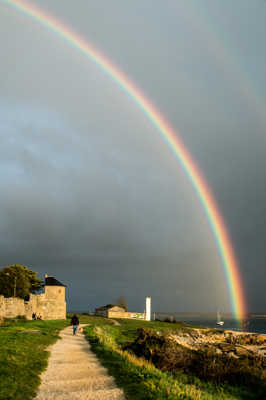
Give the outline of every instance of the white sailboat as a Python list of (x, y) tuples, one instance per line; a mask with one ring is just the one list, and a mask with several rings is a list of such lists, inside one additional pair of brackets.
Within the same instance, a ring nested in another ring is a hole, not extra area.
[(219, 311), (217, 311), (217, 325), (222, 326), (224, 325), (224, 321), (221, 320), (221, 316)]

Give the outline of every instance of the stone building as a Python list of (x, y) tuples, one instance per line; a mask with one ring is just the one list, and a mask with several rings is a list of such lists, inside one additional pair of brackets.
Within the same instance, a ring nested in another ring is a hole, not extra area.
[(111, 304), (98, 308), (95, 309), (95, 313), (96, 315), (108, 318), (121, 318), (140, 319), (144, 319), (145, 315), (142, 313), (130, 312), (126, 312), (124, 308), (117, 305), (114, 305)]
[(101, 316), (105, 317), (109, 317), (109, 314), (112, 312), (124, 313), (125, 312), (124, 308), (117, 305), (108, 304), (108, 305), (98, 308), (95, 309), (95, 314)]
[(37, 295), (31, 293), (28, 301), (16, 297), (6, 298), (4, 296), (0, 296), (0, 318), (13, 318), (19, 316), (24, 316), (28, 319), (32, 319), (32, 313), (40, 314), (43, 320), (66, 319), (66, 311), (65, 290), (66, 286), (53, 277), (46, 275), (45, 280), (44, 293)]

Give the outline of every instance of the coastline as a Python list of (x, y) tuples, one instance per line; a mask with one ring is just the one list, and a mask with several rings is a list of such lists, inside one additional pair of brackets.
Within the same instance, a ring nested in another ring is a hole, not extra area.
[(160, 312), (156, 312), (151, 315), (157, 320), (163, 321), (168, 320), (168, 322), (173, 320), (179, 322), (183, 322), (193, 327), (205, 327), (210, 329), (227, 330), (231, 330), (235, 332), (240, 332), (262, 334), (266, 334), (266, 316), (264, 319), (263, 314), (250, 314), (249, 317), (241, 321), (239, 321), (231, 316), (230, 314), (223, 314), (222, 317), (224, 324), (222, 327), (217, 325), (216, 315), (210, 313), (206, 314), (202, 313), (178, 313)]
[(241, 331), (223, 330), (212, 328), (194, 328), (190, 326), (188, 332), (179, 332), (174, 334), (170, 334), (170, 336), (177, 343), (191, 350), (202, 350), (203, 348), (207, 351), (211, 350), (218, 354), (223, 354), (229, 357), (240, 358), (244, 356), (255, 359), (258, 356), (263, 359), (262, 364), (266, 366), (266, 334), (259, 334)]

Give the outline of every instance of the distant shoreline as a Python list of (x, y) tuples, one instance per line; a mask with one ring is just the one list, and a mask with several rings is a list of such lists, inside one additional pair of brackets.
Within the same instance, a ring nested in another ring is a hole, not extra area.
[[(164, 315), (168, 316), (172, 314), (173, 315), (182, 318), (182, 317), (187, 318), (216, 318), (217, 314), (215, 313), (207, 313), (187, 312), (166, 312), (152, 311), (152, 316), (155, 312), (155, 317), (158, 313), (158, 315)], [(245, 317), (248, 318), (266, 318), (266, 314), (260, 313), (250, 313)], [(222, 313), (223, 320), (224, 319), (233, 319), (236, 317), (231, 313)], [(89, 314), (89, 312), (87, 311), (76, 311), (69, 310), (66, 312), (70, 313), (85, 314)]]
[[(200, 313), (172, 312), (155, 312), (155, 314), (162, 315), (173, 315), (182, 318), (182, 317), (189, 318), (212, 318), (212, 319), (217, 317), (217, 313)], [(251, 314), (247, 314), (246, 318), (266, 318), (266, 314), (257, 313), (249, 313)], [(222, 318), (225, 319), (233, 319), (236, 317), (231, 313), (222, 313)]]

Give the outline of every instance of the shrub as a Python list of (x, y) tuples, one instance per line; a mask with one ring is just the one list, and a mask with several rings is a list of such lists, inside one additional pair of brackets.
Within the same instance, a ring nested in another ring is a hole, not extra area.
[(200, 350), (191, 350), (177, 343), (168, 334), (164, 334), (148, 329), (142, 328), (138, 330), (138, 338), (130, 345), (125, 346), (125, 349), (133, 351), (139, 357), (143, 357), (154, 364), (155, 366), (163, 371), (174, 371), (178, 373), (183, 373), (196, 376), (199, 378), (219, 384), (224, 383), (247, 385), (257, 387), (262, 386), (266, 389), (265, 379), (266, 377), (262, 358), (258, 357), (250, 358), (246, 356), (238, 358), (226, 353), (217, 354), (215, 346), (209, 346), (207, 345)]

